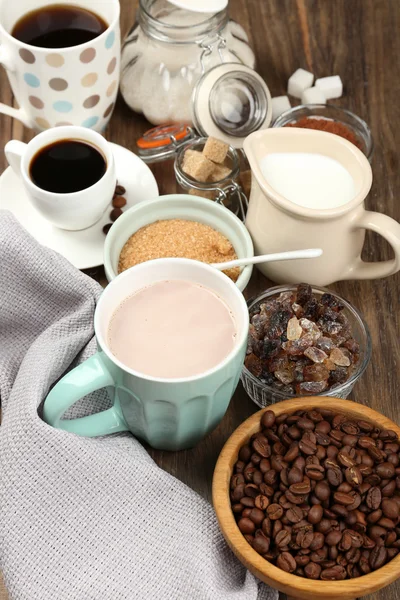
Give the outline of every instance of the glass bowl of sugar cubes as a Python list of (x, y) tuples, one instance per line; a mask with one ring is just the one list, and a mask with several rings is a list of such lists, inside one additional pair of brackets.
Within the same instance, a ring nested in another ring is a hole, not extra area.
[(244, 388), (252, 400), (261, 407), (293, 397), (316, 396), (320, 395), (344, 398), (348, 397), (357, 381), (363, 374), (371, 358), (371, 341), (368, 327), (359, 311), (347, 301), (329, 289), (305, 284), (273, 287), (255, 298), (248, 301), (250, 323), (247, 353), (241, 377)]

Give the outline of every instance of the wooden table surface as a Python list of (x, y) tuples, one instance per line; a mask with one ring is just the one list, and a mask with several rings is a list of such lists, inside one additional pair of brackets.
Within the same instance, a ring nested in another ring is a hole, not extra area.
[[(400, 105), (397, 88), (400, 77), (400, 0), (230, 0), (230, 15), (244, 26), (257, 56), (257, 69), (265, 79), (273, 96), (285, 94), (288, 77), (300, 66), (311, 71), (318, 77), (340, 74), (344, 83), (344, 97), (331, 103), (350, 109), (370, 124), (375, 143), (375, 151), (373, 160), (374, 184), (366, 203), (368, 209), (383, 212), (400, 221), (399, 148)], [(353, 392), (353, 399), (370, 406), (400, 423), (398, 403), (398, 371), (400, 351), (400, 320), (399, 316), (400, 274), (384, 280), (339, 283), (331, 286), (361, 309), (371, 330), (373, 346), (372, 362)], [(257, 408), (246, 395), (240, 384), (220, 426), (193, 450), (177, 453), (150, 451), (158, 464), (210, 500), (213, 469), (222, 446), (233, 430)], [(106, 135), (107, 139), (135, 150), (135, 141), (148, 126), (144, 119), (132, 113), (120, 98)], [(33, 134), (16, 121), (0, 115), (0, 132), (1, 146), (14, 137), (27, 142)], [(391, 251), (382, 239), (368, 234), (363, 257), (367, 260), (383, 260), (391, 257)], [(172, 168), (170, 163), (153, 167), (162, 194), (177, 191)], [(126, 33), (133, 22), (138, 0), (122, 0), (122, 33)], [(400, 595), (400, 581), (369, 597), (374, 600), (396, 600)], [(256, 272), (246, 292), (247, 298), (270, 286), (269, 282)], [(0, 71), (0, 101), (10, 104), (13, 100), (4, 71)], [(104, 272), (100, 269), (90, 274), (104, 283)], [(5, 158), (0, 155), (0, 173), (6, 166)], [(7, 596), (0, 583), (0, 600), (4, 600)]]

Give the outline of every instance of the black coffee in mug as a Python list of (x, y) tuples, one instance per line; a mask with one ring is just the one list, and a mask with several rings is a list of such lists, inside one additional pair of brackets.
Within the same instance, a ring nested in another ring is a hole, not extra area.
[(97, 37), (107, 30), (108, 25), (99, 15), (78, 6), (62, 4), (47, 5), (28, 13), (18, 20), (11, 33), (13, 37), (29, 45), (44, 48), (65, 48), (83, 44)]
[(106, 159), (98, 148), (85, 141), (69, 139), (65, 139), (41, 148), (32, 159), (29, 168), (30, 178), (34, 184), (45, 191), (64, 194), (81, 191), (97, 183), (103, 176), (107, 169)]

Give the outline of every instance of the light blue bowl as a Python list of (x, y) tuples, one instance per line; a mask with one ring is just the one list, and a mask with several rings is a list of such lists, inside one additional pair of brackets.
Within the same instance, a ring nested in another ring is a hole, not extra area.
[[(174, 194), (160, 197), (156, 199), (143, 202), (126, 211), (111, 227), (106, 238), (104, 250), (104, 262), (106, 277), (110, 283), (118, 274), (118, 264), (121, 251), (128, 238), (141, 228), (158, 220), (181, 219), (196, 221), (210, 226), (225, 235), (233, 245), (238, 258), (254, 257), (253, 244), (250, 235), (242, 222), (230, 211), (224, 207), (210, 200), (183, 194)], [(242, 292), (245, 288), (251, 277), (253, 266), (249, 265), (243, 268), (236, 284)]]

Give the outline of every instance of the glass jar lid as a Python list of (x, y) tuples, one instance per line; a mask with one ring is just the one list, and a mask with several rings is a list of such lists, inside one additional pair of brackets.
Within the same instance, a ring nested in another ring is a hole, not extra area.
[(144, 162), (153, 163), (173, 158), (178, 148), (189, 140), (195, 137), (195, 132), (191, 127), (183, 123), (176, 123), (178, 124), (163, 125), (155, 127), (147, 131), (142, 137), (137, 140), (138, 153)]
[(239, 63), (223, 63), (206, 72), (201, 78), (194, 89), (192, 99), (192, 116), (194, 125), (201, 135), (215, 137), (236, 148), (242, 148), (244, 140), (249, 134), (255, 131), (268, 128), (271, 122), (272, 114), (271, 96), (265, 81), (253, 69)]

